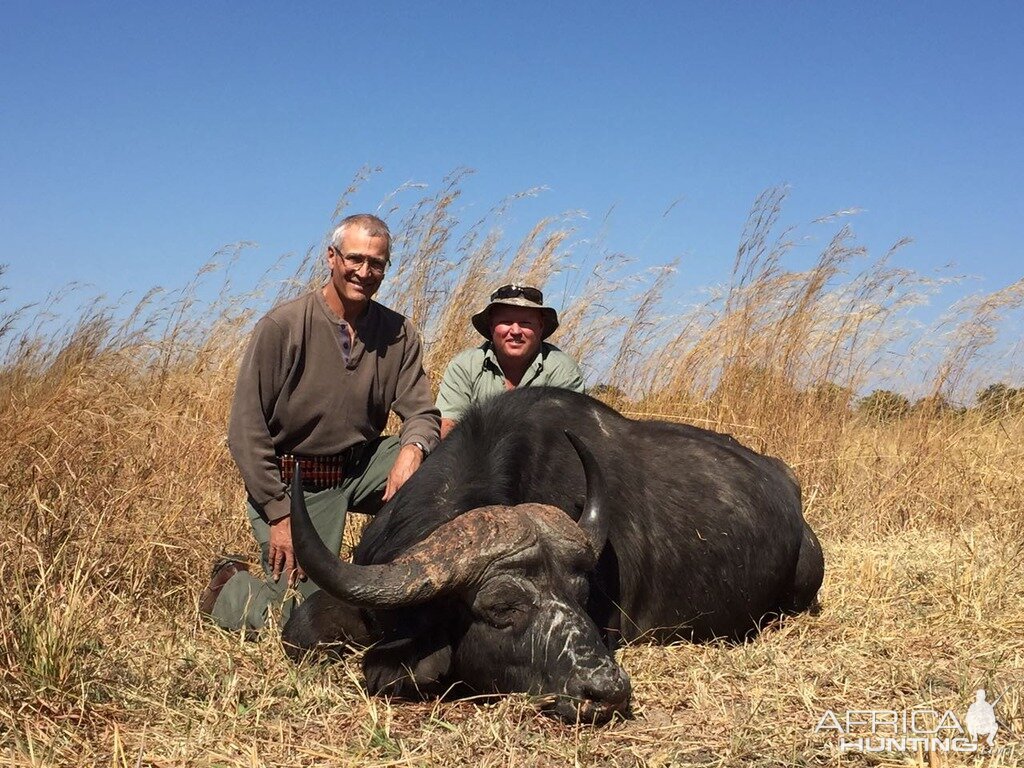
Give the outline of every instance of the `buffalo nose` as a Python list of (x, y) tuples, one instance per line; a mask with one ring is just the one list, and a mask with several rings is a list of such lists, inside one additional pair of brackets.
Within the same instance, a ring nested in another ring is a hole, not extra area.
[(593, 670), (588, 674), (578, 676), (574, 685), (567, 686), (567, 694), (577, 699), (600, 702), (617, 710), (624, 709), (631, 697), (631, 685), (629, 677), (621, 668), (616, 665)]
[(631, 686), (629, 678), (622, 669), (617, 668), (594, 670), (586, 674), (578, 674), (566, 687), (565, 693), (558, 695), (548, 711), (553, 713), (570, 723), (588, 722), (596, 725), (606, 723), (616, 714), (623, 714), (627, 712), (631, 696)]
[(631, 695), (631, 683), (628, 675), (620, 667), (614, 667), (610, 669), (603, 670), (593, 677), (584, 687), (586, 698), (603, 701), (615, 706), (623, 706), (629, 702)]

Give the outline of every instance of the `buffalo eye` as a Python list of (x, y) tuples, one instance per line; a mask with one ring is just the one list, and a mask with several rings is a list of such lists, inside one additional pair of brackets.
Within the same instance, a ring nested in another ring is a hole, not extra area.
[(478, 591), (473, 607), (475, 613), (494, 627), (504, 628), (519, 622), (531, 612), (535, 604), (529, 592), (521, 585), (507, 579), (492, 580)]
[(575, 573), (568, 577), (567, 581), (567, 585), (573, 595), (583, 603), (590, 591), (590, 583), (586, 573)]

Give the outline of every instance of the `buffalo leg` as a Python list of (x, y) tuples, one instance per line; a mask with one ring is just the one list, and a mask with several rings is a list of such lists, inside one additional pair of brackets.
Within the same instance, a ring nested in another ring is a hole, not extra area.
[(447, 632), (435, 628), (411, 636), (401, 637), (375, 645), (368, 649), (363, 660), (364, 675), (368, 690), (374, 694), (394, 695), (416, 699), (443, 694), (448, 686), (447, 680), (451, 670), (453, 652)]
[(586, 608), (588, 614), (597, 626), (601, 637), (609, 651), (614, 653), (621, 643), (621, 627), (620, 590), (618, 559), (611, 545), (606, 545), (601, 553), (596, 569), (589, 575), (590, 587)]
[(815, 613), (818, 609), (817, 594), (822, 584), (824, 573), (824, 558), (820, 543), (808, 524), (804, 521), (804, 528), (797, 565), (791, 590), (782, 607), (787, 613), (797, 613), (809, 610)]

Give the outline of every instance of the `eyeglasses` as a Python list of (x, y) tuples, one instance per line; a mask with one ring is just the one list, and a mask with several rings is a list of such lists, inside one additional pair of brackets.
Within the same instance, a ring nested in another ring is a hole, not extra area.
[(382, 275), (385, 271), (388, 265), (387, 260), (362, 254), (354, 253), (345, 254), (332, 247), (331, 249), (343, 262), (346, 268), (356, 271), (360, 269), (366, 264), (370, 273), (376, 275)]
[(529, 286), (525, 286), (517, 284), (510, 284), (500, 287), (493, 292), (490, 297), (491, 301), (514, 298), (523, 298), (531, 302), (539, 304), (543, 304), (543, 295), (540, 290)]

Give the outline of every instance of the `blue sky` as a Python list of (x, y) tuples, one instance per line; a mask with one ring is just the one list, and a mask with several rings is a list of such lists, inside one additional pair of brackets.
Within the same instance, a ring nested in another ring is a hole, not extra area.
[(928, 272), (948, 264), (979, 278), (958, 291), (999, 288), (1024, 275), (1021, 229), (1024, 218), (1024, 7), (1015, 3), (862, 3), (784, 2), (620, 4), (586, 3), (194, 3), (4, 3), (0, 42), (0, 263), (7, 263), (8, 306), (39, 299), (75, 279), (111, 296), (184, 284), (217, 249), (239, 240), (256, 241), (235, 281), (255, 280), (283, 253), (303, 253), (322, 236), (337, 198), (361, 166), (383, 167), (356, 199), (357, 207), (373, 209), (386, 192), (409, 180), (436, 187), (454, 167), (472, 167), (463, 203), (482, 212), (510, 193), (541, 185), (549, 191), (516, 209), (515, 220), (524, 228), (542, 215), (583, 208), (598, 223), (608, 210), (607, 245), (654, 265), (681, 256), (679, 290), (686, 291), (725, 278), (748, 210), (759, 191), (776, 184), (792, 185), (783, 221), (797, 224), (842, 208), (865, 208), (852, 222), (860, 241), (877, 254), (905, 235), (915, 243), (898, 254), (899, 264)]

